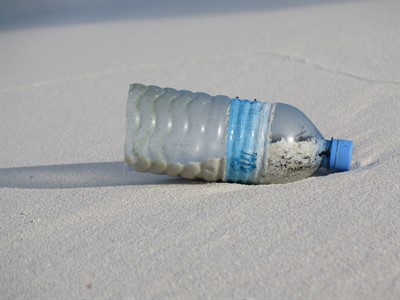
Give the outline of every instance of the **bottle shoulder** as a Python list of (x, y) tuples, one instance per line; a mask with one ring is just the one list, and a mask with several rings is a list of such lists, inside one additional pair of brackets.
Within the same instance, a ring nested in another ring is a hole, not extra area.
[(321, 133), (308, 117), (301, 111), (297, 108), (291, 105), (277, 102), (272, 104), (271, 119), (271, 143), (284, 140), (291, 142), (316, 141), (324, 139)]

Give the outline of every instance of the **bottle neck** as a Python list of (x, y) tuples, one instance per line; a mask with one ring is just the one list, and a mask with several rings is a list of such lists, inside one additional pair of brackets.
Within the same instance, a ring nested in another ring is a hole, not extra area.
[(321, 168), (324, 168), (329, 169), (330, 150), (331, 146), (331, 140), (325, 140), (325, 144), (323, 148), (324, 149), (321, 153), (322, 157)]

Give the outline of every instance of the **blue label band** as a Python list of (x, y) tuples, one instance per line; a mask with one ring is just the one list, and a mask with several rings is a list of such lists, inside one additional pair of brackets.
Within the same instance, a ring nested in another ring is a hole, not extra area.
[(251, 183), (258, 183), (258, 175), (263, 168), (263, 162), (265, 159), (265, 150), (268, 143), (268, 128), (269, 114), (271, 105), (268, 103), (236, 99), (232, 99), (230, 104), (229, 113), (226, 159), (226, 165), (225, 180), (230, 182)]

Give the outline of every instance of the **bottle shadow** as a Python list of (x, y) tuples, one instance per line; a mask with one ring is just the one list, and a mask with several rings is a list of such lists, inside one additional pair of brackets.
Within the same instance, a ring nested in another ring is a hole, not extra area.
[(128, 168), (124, 162), (103, 162), (99, 163), (90, 163), (57, 165), (33, 166), (27, 167), (5, 168), (0, 169), (0, 187), (31, 189), (47, 189), (99, 187), (113, 186), (136, 185), (167, 184), (180, 184), (188, 182), (180, 178), (171, 177), (163, 175), (156, 175), (149, 173), (139, 173)]

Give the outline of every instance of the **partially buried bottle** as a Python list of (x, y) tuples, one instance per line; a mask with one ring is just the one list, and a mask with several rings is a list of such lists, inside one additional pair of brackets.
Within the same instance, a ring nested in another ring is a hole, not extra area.
[(325, 140), (313, 123), (299, 109), (287, 104), (244, 100), (222, 96), (211, 96), (205, 93), (194, 93), (189, 91), (138, 84), (130, 84), (127, 108), (125, 152), (125, 162), (137, 171), (178, 176), (189, 179), (203, 179), (207, 181), (221, 181), (254, 184), (286, 183), (307, 178), (313, 174), (320, 168), (325, 168), (330, 172), (349, 171), (351, 163), (352, 142), (347, 140)]

